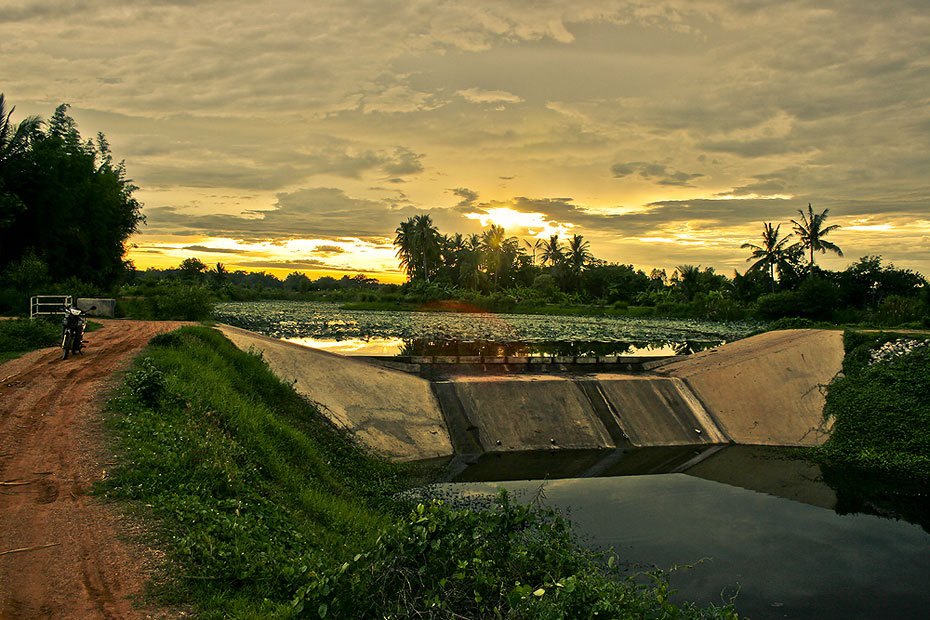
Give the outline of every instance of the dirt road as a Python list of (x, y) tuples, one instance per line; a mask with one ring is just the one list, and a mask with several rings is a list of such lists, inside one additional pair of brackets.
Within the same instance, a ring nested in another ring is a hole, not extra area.
[(163, 612), (138, 609), (130, 598), (141, 594), (152, 555), (122, 539), (129, 525), (110, 507), (87, 495), (94, 482), (104, 477), (108, 464), (101, 438), (101, 408), (108, 389), (153, 335), (177, 328), (181, 323), (101, 320), (105, 328), (86, 334), (88, 345), (84, 353), (61, 361), (61, 349), (44, 349), (0, 365), (0, 620), (64, 619), (107, 620), (165, 617)]

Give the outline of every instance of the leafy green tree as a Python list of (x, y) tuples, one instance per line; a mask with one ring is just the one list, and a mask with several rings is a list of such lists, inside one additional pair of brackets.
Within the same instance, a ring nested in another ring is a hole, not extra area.
[(775, 293), (775, 274), (777, 270), (780, 275), (794, 269), (793, 260), (794, 254), (788, 245), (791, 235), (779, 238), (780, 225), (773, 228), (772, 223), (764, 223), (761, 246), (748, 242), (741, 245), (741, 249), (752, 249), (751, 254), (747, 261), (756, 261), (748, 268), (747, 273), (765, 271), (771, 282), (771, 290)]
[(225, 284), (229, 276), (229, 273), (224, 264), (218, 261), (213, 268), (209, 270), (209, 276), (213, 284), (217, 286), (221, 286)]
[(181, 279), (191, 281), (201, 281), (208, 268), (199, 258), (193, 257), (183, 260), (179, 266), (178, 269)]
[(826, 253), (828, 250), (842, 257), (843, 253), (837, 245), (823, 239), (829, 233), (839, 228), (839, 225), (823, 226), (828, 215), (829, 209), (825, 209), (819, 214), (815, 214), (809, 203), (807, 215), (803, 210), (799, 210), (800, 220), (791, 220), (802, 246), (809, 250), (809, 265), (812, 270), (814, 263), (814, 252)]
[[(27, 153), (40, 127), (40, 120), (36, 117), (30, 117), (15, 125), (11, 120), (15, 107), (7, 111), (4, 95), (0, 92), (0, 229), (11, 226), (18, 214), (25, 210), (25, 205), (16, 193), (7, 190), (6, 176), (18, 173), (17, 168), (22, 168), (22, 162), (18, 161)], [(0, 260), (2, 260), (2, 252), (0, 252)]]
[(98, 134), (96, 141), (83, 141), (66, 105), (60, 105), (44, 131), (36, 119), (28, 119), (15, 128), (11, 125), (9, 113), (3, 113), (0, 125), (3, 142), (0, 169), (0, 270), (31, 250), (47, 264), (51, 280), (62, 281), (73, 277), (85, 282), (103, 285), (113, 284), (124, 275), (126, 242), (144, 221), (140, 204), (132, 195), (137, 188), (127, 177), (124, 163), (115, 163), (104, 135)]

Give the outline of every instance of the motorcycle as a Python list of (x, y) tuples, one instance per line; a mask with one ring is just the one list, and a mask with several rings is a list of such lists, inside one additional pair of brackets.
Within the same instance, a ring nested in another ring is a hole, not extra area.
[[(62, 322), (62, 339), (61, 344), (63, 360), (67, 359), (69, 353), (81, 353), (84, 346), (84, 342), (83, 338), (87, 321), (85, 312), (79, 308), (72, 306), (65, 306), (64, 311), (65, 315)], [(94, 310), (96, 306), (92, 306), (87, 310)]]

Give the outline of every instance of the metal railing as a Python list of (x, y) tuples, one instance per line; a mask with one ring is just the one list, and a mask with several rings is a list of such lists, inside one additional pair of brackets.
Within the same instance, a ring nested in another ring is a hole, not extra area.
[(64, 314), (64, 308), (72, 305), (72, 296), (68, 295), (39, 295), (31, 297), (30, 304), (30, 318), (35, 318), (36, 316)]

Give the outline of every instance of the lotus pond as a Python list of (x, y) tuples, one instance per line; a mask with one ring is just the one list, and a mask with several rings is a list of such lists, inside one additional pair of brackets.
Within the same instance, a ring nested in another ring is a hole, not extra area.
[(667, 355), (684, 354), (744, 337), (760, 326), (748, 323), (718, 323), (695, 320), (670, 319), (436, 312), (370, 311), (341, 309), (340, 304), (321, 302), (264, 301), (260, 302), (225, 302), (217, 305), (213, 314), (219, 321), (269, 336), (349, 355), (630, 355)]

